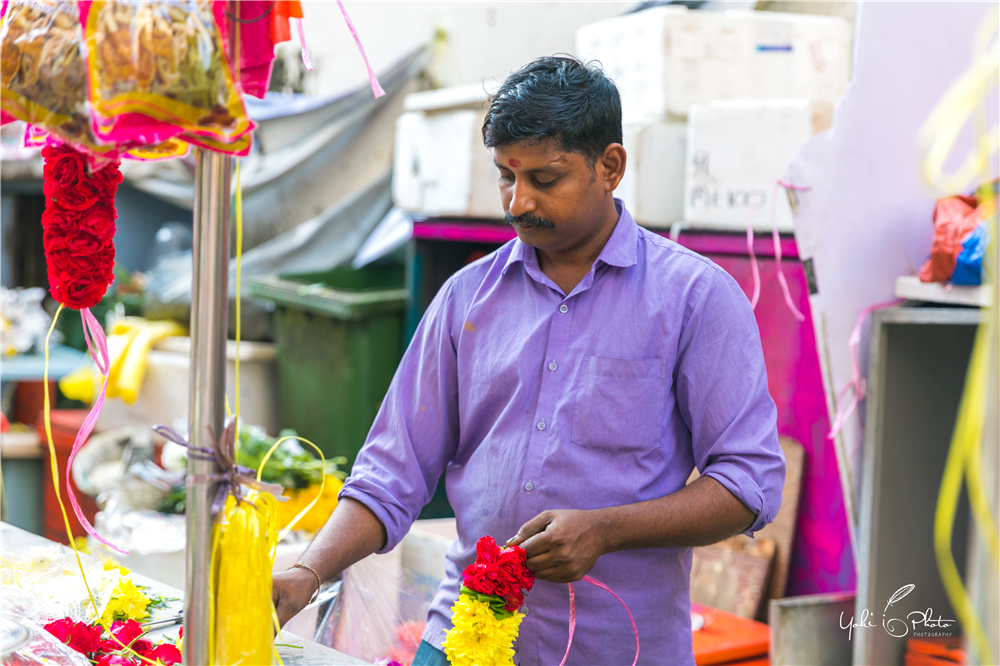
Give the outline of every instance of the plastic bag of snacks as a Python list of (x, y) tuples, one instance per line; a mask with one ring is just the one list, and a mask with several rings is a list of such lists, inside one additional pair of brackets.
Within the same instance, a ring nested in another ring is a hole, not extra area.
[(90, 82), (90, 96), (98, 139), (119, 144), (158, 144), (181, 134), (222, 146), (235, 143), (254, 128), (233, 81), (209, 0), (175, 0), (146, 2), (113, 0), (79, 3)]
[(88, 108), (86, 71), (82, 48), (82, 33), (76, 3), (50, 0), (35, 0), (28, 2), (16, 2), (9, 5), (0, 36), (0, 106), (9, 116), (45, 128), (62, 138), (99, 153), (109, 152), (112, 148), (98, 146), (91, 131), (91, 120)]

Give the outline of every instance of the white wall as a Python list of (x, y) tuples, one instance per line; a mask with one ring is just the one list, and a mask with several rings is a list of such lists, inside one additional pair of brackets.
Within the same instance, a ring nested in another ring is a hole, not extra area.
[[(623, 13), (636, 6), (638, 2), (536, 2), (492, 1), (427, 2), (418, 0), (387, 2), (349, 0), (343, 3), (356, 27), (375, 72), (382, 71), (420, 45), (430, 42), (438, 28), (446, 35), (443, 47), (436, 54), (431, 71), (441, 87), (492, 79), (503, 80), (510, 72), (539, 56), (573, 52), (575, 31), (583, 25)], [(360, 56), (335, 1), (303, 1), (305, 31), (315, 70), (306, 80), (306, 92), (325, 95), (359, 86), (367, 82), (367, 74)], [(281, 45), (283, 49), (299, 48), (293, 35), (293, 43)]]

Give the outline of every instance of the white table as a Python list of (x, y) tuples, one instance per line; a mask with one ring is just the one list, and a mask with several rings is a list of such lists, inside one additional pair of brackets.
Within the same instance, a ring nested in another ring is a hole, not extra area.
[[(368, 663), (282, 630), (275, 642), (299, 647), (278, 647), (277, 650), (284, 664), (306, 666), (363, 666)], [(19, 551), (23, 552), (38, 547), (52, 547), (54, 542), (5, 523), (0, 523), (0, 544), (4, 550)], [(153, 594), (168, 598), (173, 597), (183, 599), (182, 591), (134, 572), (131, 577), (136, 584), (144, 586)], [(184, 602), (176, 601), (163, 608), (153, 611), (152, 620), (174, 617), (182, 612)], [(155, 643), (164, 637), (177, 638), (180, 626), (176, 625), (171, 627), (150, 631), (150, 637)]]

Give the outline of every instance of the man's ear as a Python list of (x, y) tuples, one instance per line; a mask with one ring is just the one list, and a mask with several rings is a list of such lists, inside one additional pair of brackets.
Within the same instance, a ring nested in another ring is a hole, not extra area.
[(598, 161), (603, 167), (603, 178), (605, 191), (610, 192), (615, 190), (618, 186), (625, 172), (627, 157), (624, 147), (618, 143), (612, 143), (607, 146)]

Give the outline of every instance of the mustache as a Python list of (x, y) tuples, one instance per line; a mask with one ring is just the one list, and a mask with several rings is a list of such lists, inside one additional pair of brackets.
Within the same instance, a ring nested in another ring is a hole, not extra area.
[(534, 228), (552, 229), (556, 226), (550, 220), (537, 216), (532, 213), (526, 213), (520, 216), (514, 216), (507, 212), (504, 218), (505, 223), (513, 225), (515, 223), (523, 227)]

